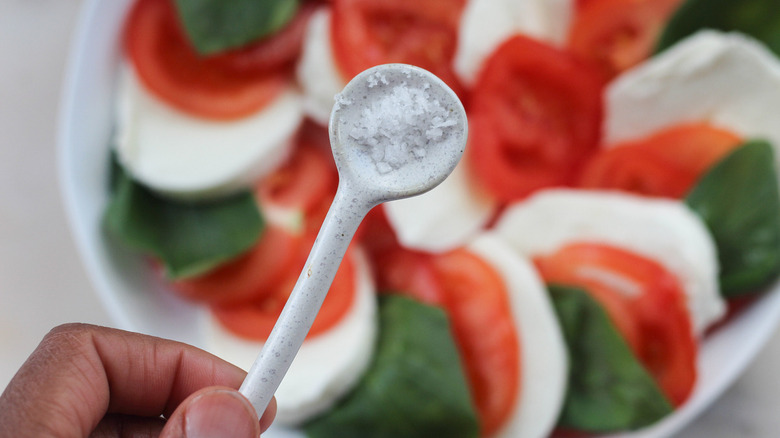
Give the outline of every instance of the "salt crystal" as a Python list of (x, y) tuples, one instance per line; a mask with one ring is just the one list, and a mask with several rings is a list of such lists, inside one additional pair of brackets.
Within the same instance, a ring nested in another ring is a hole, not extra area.
[(384, 162), (377, 162), (376, 165), (377, 165), (377, 169), (381, 174), (385, 174), (391, 172), (393, 169), (390, 165)]
[(339, 93), (334, 96), (335, 103), (334, 108), (335, 109), (339, 109), (339, 108), (351, 105), (354, 102), (350, 99), (346, 98), (343, 94)]
[(426, 155), (427, 154), (426, 149), (419, 147), (415, 148), (413, 148), (412, 151), (415, 157), (418, 158), (424, 158)]

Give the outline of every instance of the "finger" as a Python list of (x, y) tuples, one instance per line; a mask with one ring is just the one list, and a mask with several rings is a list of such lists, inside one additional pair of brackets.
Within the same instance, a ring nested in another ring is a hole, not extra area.
[(233, 389), (221, 387), (210, 387), (197, 392), (185, 400), (173, 413), (162, 432), (159, 438), (211, 438), (222, 437), (245, 438), (258, 438), (261, 432), (260, 422), (254, 409), (246, 398)]
[(156, 418), (132, 416), (117, 414), (111, 414), (104, 417), (89, 436), (89, 438), (123, 438), (127, 437), (140, 438), (158, 438), (165, 424), (165, 420), (160, 417), (154, 417)]
[(277, 402), (274, 396), (262, 416), (260, 420), (260, 427), (262, 432), (265, 432), (269, 428), (273, 421), (276, 415), (277, 409)]
[(17, 437), (72, 434), (78, 436), (87, 436), (107, 412), (144, 416), (168, 415), (186, 397), (203, 387), (217, 385), (237, 388), (246, 374), (240, 369), (192, 346), (138, 334), (86, 325), (66, 325), (57, 328), (48, 334), (9, 384), (0, 400), (0, 432), (0, 436), (13, 436)]

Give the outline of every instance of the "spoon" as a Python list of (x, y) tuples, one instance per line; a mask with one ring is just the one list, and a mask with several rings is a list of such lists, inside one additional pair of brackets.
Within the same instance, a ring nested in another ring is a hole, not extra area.
[(463, 154), (467, 136), (467, 121), (464, 108), (455, 93), (442, 81), (426, 70), (405, 64), (387, 64), (371, 68), (354, 77), (336, 97), (329, 124), (330, 143), (339, 175), (337, 192), (301, 273), (275, 325), (239, 390), (253, 404), (258, 416), (262, 415), (301, 346), (320, 308), (350, 242), (362, 220), (373, 207), (384, 202), (419, 195), (437, 186), (451, 173)]

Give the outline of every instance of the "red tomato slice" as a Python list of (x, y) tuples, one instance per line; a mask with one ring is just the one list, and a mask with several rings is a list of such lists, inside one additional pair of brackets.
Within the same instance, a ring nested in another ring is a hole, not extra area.
[(467, 250), (461, 249), (433, 257), (433, 264), (441, 282), (445, 295), (445, 308), (450, 318), (455, 339), (460, 351), (480, 421), (480, 436), (491, 436), (507, 421), (516, 402), (520, 383), (520, 342), (511, 311), (507, 291), (502, 278), (488, 263)]
[(366, 216), (359, 227), (356, 235), (363, 247), (367, 252), (375, 267), (378, 263), (375, 258), (385, 252), (397, 249), (401, 247), (396, 235), (388, 220), (383, 207), (379, 206), (372, 209)]
[[(214, 315), (223, 326), (237, 335), (248, 339), (262, 341), (266, 340), (281, 312), (300, 274), (304, 263), (313, 242), (313, 236), (309, 236), (309, 245), (303, 245), (300, 250), (298, 259), (301, 263), (295, 263), (287, 273), (283, 280), (278, 283), (269, 294), (249, 303), (232, 306), (214, 306), (212, 310)], [(306, 338), (310, 339), (328, 331), (344, 318), (355, 301), (357, 290), (357, 285), (355, 277), (357, 273), (351, 250), (348, 250), (342, 262), (326, 297)]]
[(186, 39), (170, 0), (137, 0), (130, 13), (124, 29), (124, 42), (125, 48), (141, 81), (149, 90), (167, 103), (185, 112), (198, 116), (215, 119), (234, 119), (249, 115), (261, 109), (282, 91), (290, 79), (290, 72), (286, 70), (263, 74), (238, 74), (217, 68), (199, 57)]
[(238, 303), (268, 295), (295, 262), (301, 245), (301, 238), (293, 235), (280, 227), (267, 225), (259, 241), (250, 251), (231, 262), (201, 276), (175, 281), (170, 284), (175, 292), (184, 298), (216, 304)]
[(356, 237), (366, 251), (373, 267), (377, 289), (379, 293), (391, 293), (409, 296), (421, 302), (432, 305), (443, 305), (444, 299), (444, 292), (432, 263), (432, 255), (404, 248), (398, 241), (388, 221), (383, 208), (379, 207), (372, 210), (363, 221), (359, 229)]
[(742, 142), (741, 138), (732, 132), (703, 123), (693, 123), (680, 125), (661, 131), (644, 139), (628, 142), (604, 149), (592, 159), (583, 172), (579, 185), (585, 188), (617, 189), (645, 195), (675, 198), (679, 199), (685, 196), (704, 173)]
[(315, 4), (307, 3), (302, 5), (291, 21), (283, 28), (274, 34), (243, 47), (231, 50), (205, 58), (206, 62), (221, 70), (242, 74), (260, 74), (269, 73), (290, 68), (301, 53), (303, 40), (308, 22), (316, 8)]
[(598, 74), (567, 52), (523, 36), (516, 36), (503, 43), (487, 61), (474, 89), (470, 119), (470, 138), (467, 153), (476, 177), (490, 192), (503, 201), (513, 201), (524, 197), (543, 187), (569, 185), (575, 181), (582, 162), (596, 151), (599, 139), (602, 116), (601, 92), (603, 84)]
[(445, 292), (438, 277), (430, 254), (400, 248), (386, 251), (376, 257), (375, 262), (377, 289), (381, 293), (395, 293), (410, 296), (423, 303), (442, 306), (445, 301)]
[(569, 36), (568, 45), (572, 51), (594, 63), (608, 77), (612, 77), (649, 57), (664, 25), (682, 0), (588, 0), (579, 2)]
[(589, 243), (568, 245), (551, 255), (537, 258), (535, 262), (545, 282), (585, 288), (602, 305), (625, 338), (639, 360), (647, 369), (673, 404), (678, 407), (690, 396), (696, 379), (696, 362), (697, 346), (691, 330), (691, 323), (683, 292), (676, 277), (656, 262), (628, 251), (607, 245)]
[(444, 254), (429, 254), (405, 249), (398, 242), (381, 208), (374, 209), (364, 221), (361, 240), (372, 261), (379, 291), (401, 293), (426, 303), (443, 307), (449, 316), (455, 338), (461, 353), (475, 404), (479, 413), (483, 436), (488, 436), (499, 429), (509, 417), (516, 400), (520, 380), (519, 339), (509, 307), (507, 292), (500, 275), (482, 259), (465, 250), (459, 250)]
[(594, 0), (576, 0), (575, 2), (575, 6), (576, 10), (582, 9), (588, 3), (590, 3)]
[(338, 176), (327, 138), (327, 131), (322, 128), (308, 126), (303, 129), (293, 154), (287, 162), (259, 182), (255, 192), (261, 206), (266, 205), (278, 207), (288, 210), (301, 212), (305, 219), (305, 228), (316, 231), (320, 226), (333, 200), (338, 184)]
[(398, 62), (416, 65), (437, 75), (460, 95), (462, 88), (453, 71), (452, 64), (457, 42), (457, 30), (465, 0), (332, 0), (332, 39), (335, 58), (345, 77), (350, 78), (375, 65)]

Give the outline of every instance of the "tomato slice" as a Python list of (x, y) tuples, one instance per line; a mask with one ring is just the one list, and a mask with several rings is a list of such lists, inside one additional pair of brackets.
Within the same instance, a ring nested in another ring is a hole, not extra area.
[(576, 0), (575, 3), (575, 10), (578, 10), (583, 8), (588, 3), (590, 3), (594, 0)]
[(502, 44), (487, 61), (474, 89), (470, 119), (470, 136), (467, 154), (477, 179), (500, 200), (509, 201), (520, 199), (540, 188), (573, 184), (584, 161), (596, 151), (599, 140), (602, 115), (601, 93), (603, 85), (600, 75), (569, 53), (523, 36), (515, 36)]
[(295, 262), (301, 243), (301, 239), (280, 227), (272, 225), (267, 225), (258, 243), (248, 252), (237, 259), (198, 277), (174, 281), (170, 285), (174, 292), (187, 299), (216, 304), (238, 303), (256, 299), (270, 293)]
[(332, 0), (332, 36), (334, 55), (339, 67), (346, 78), (351, 78), (366, 69), (380, 64), (400, 62), (415, 65), (430, 71), (442, 79), (457, 93), (462, 96), (462, 87), (453, 71), (452, 64), (457, 42), (457, 32), (461, 13), (466, 0)]
[(286, 87), (291, 78), (291, 72), (287, 70), (276, 70), (270, 73), (256, 74), (239, 74), (218, 68), (198, 56), (187, 40), (179, 22), (171, 0), (136, 0), (124, 28), (124, 46), (141, 81), (151, 92), (170, 105), (184, 112), (197, 116), (214, 119), (235, 119), (249, 115), (264, 107)]
[(568, 46), (573, 52), (594, 63), (608, 77), (613, 77), (619, 73), (637, 64), (650, 56), (664, 25), (681, 2), (681, 0), (587, 0), (578, 3), (568, 40)]
[(258, 74), (271, 73), (276, 71), (289, 69), (301, 53), (304, 36), (308, 22), (317, 7), (314, 3), (305, 3), (287, 25), (274, 34), (243, 47), (227, 51), (204, 59), (204, 61), (218, 69), (239, 74)]
[(542, 276), (546, 282), (583, 288), (602, 304), (619, 331), (624, 335), (633, 352), (654, 378), (673, 405), (679, 406), (691, 395), (696, 378), (696, 342), (692, 334), (690, 317), (685, 302), (685, 297), (677, 278), (656, 262), (628, 251), (607, 245), (592, 243), (580, 243), (563, 247), (554, 254), (537, 258), (535, 262)]
[[(212, 306), (213, 315), (224, 327), (239, 336), (252, 340), (265, 341), (277, 320), (298, 278), (314, 239), (314, 236), (309, 236), (309, 245), (302, 245), (298, 254), (298, 263), (293, 264), (284, 277), (270, 293), (252, 302), (229, 306)], [(326, 297), (306, 338), (311, 339), (328, 331), (342, 320), (354, 303), (357, 291), (356, 268), (350, 248), (344, 257)]]
[(259, 204), (265, 208), (276, 208), (299, 214), (304, 218), (304, 230), (318, 230), (333, 200), (338, 184), (338, 176), (327, 138), (327, 130), (307, 125), (302, 131), (293, 154), (285, 163), (263, 179), (257, 185), (255, 191)]
[(580, 185), (585, 188), (616, 189), (649, 196), (669, 197), (678, 199), (684, 197), (704, 173), (731, 151), (742, 143), (742, 139), (732, 132), (704, 123), (679, 124), (643, 139), (623, 143), (603, 150), (591, 160), (582, 173)]
[(402, 248), (386, 251), (376, 257), (375, 262), (377, 289), (381, 293), (392, 293), (406, 295), (426, 304), (442, 306), (445, 301), (445, 292), (437, 275), (431, 255)]
[(451, 322), (453, 333), (461, 354), (482, 429), (482, 436), (489, 436), (503, 425), (510, 415), (516, 402), (520, 378), (520, 342), (510, 310), (506, 288), (501, 277), (490, 265), (474, 254), (462, 249), (443, 254), (430, 254), (403, 248), (397, 241), (382, 209), (374, 209), (364, 221), (361, 242), (368, 252), (374, 267), (378, 290), (385, 293), (399, 293), (445, 309)]
[(367, 253), (374, 271), (374, 275), (378, 292), (386, 294), (399, 294), (411, 297), (426, 304), (442, 306), (444, 302), (444, 292), (432, 263), (432, 255), (424, 252), (407, 249), (400, 244), (381, 207), (371, 210), (363, 221), (356, 236)]
[(511, 311), (507, 290), (501, 277), (488, 263), (464, 248), (433, 257), (433, 264), (445, 293), (445, 308), (449, 316), (456, 342), (460, 350), (475, 405), (480, 419), (481, 436), (490, 436), (497, 432), (510, 416), (517, 399), (520, 382), (520, 342)]
[(400, 248), (401, 246), (394, 231), (391, 226), (383, 208), (378, 206), (369, 211), (359, 227), (355, 239), (360, 241), (361, 245), (367, 252), (373, 266), (377, 266), (378, 264), (376, 257), (384, 252)]

